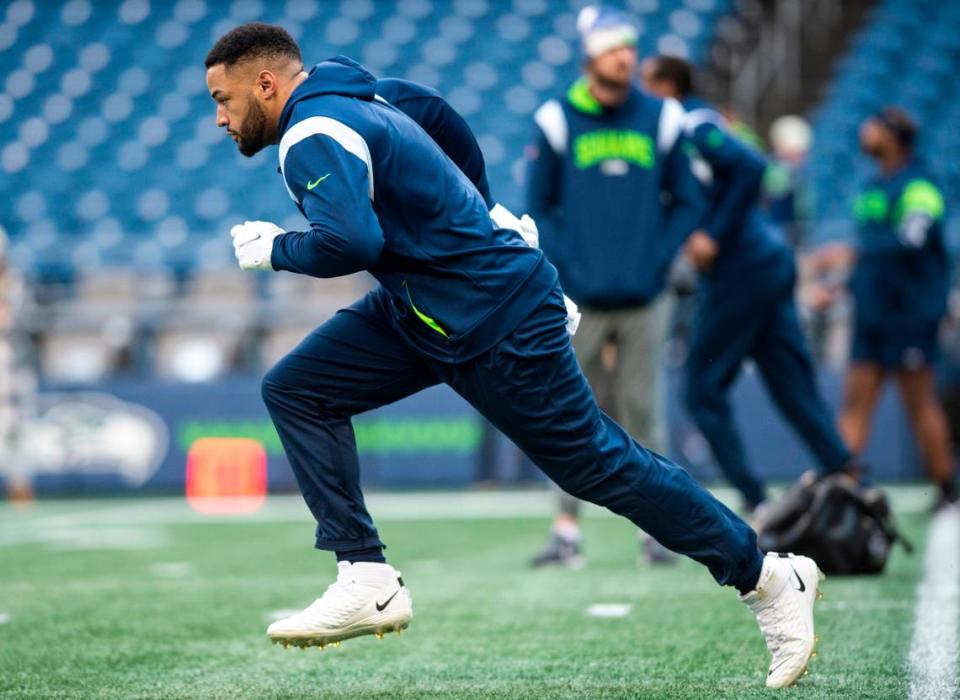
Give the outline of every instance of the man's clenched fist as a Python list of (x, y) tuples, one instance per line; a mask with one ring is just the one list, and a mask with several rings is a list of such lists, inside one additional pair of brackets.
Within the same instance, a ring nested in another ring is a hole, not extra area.
[(245, 270), (272, 270), (271, 257), (274, 239), (278, 236), (284, 234), (284, 230), (272, 223), (260, 221), (247, 221), (242, 224), (233, 226), (230, 232), (236, 257), (241, 268)]

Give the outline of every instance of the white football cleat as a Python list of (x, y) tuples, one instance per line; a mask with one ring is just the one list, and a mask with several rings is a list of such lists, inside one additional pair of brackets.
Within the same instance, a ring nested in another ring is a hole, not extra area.
[(413, 615), (411, 598), (398, 571), (388, 564), (365, 562), (338, 562), (338, 579), (329, 586), (323, 596), (301, 612), (273, 623), (268, 627), (267, 634), (274, 643), (301, 647), (314, 646), (324, 647), (351, 638), (364, 635), (375, 635), (381, 639), (386, 632), (399, 632), (407, 627)]
[(766, 680), (766, 688), (782, 688), (794, 684), (805, 672), (811, 657), (816, 656), (813, 608), (818, 594), (818, 585), (825, 577), (811, 558), (790, 554), (767, 553), (756, 589), (739, 597), (756, 615), (760, 628), (772, 657)]

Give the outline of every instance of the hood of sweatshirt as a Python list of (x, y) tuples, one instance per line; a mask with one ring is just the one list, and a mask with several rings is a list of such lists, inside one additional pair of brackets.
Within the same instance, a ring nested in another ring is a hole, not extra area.
[(292, 92), (281, 114), (279, 128), (281, 135), (287, 128), (296, 104), (303, 100), (322, 95), (333, 94), (367, 100), (374, 100), (377, 82), (376, 78), (361, 65), (346, 56), (338, 55), (314, 66), (310, 71), (306, 80)]

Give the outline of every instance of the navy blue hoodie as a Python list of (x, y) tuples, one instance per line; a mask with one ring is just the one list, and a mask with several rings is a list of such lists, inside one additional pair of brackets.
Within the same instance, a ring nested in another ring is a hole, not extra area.
[(664, 289), (668, 269), (677, 251), (700, 221), (706, 204), (701, 187), (691, 171), (682, 133), (683, 109), (675, 100), (660, 100), (633, 88), (624, 104), (613, 108), (602, 106), (590, 93), (584, 78), (574, 83), (563, 98), (548, 101), (536, 112), (534, 140), (528, 150), (526, 211), (537, 221), (543, 250), (559, 270), (564, 289), (578, 304), (597, 309), (618, 309), (648, 304)]
[(715, 283), (729, 281), (742, 285), (743, 274), (758, 275), (768, 270), (773, 274), (780, 274), (781, 266), (768, 264), (775, 259), (792, 255), (778, 228), (759, 207), (761, 188), (766, 165), (761, 154), (730, 133), (723, 117), (705, 102), (695, 97), (687, 97), (682, 101), (686, 112), (684, 130), (693, 148), (694, 171), (707, 185), (709, 206), (699, 227), (718, 243), (719, 252), (705, 278)]
[(312, 226), (309, 231), (288, 233), (275, 239), (272, 260), (275, 269), (331, 278), (367, 269), (381, 284), (394, 328), (416, 349), (442, 361), (466, 361), (492, 347), (528, 317), (558, 286), (557, 272), (539, 250), (528, 247), (515, 230), (494, 228), (485, 200), (471, 182), (419, 125), (384, 99), (375, 99), (377, 79), (350, 58), (338, 56), (315, 66), (287, 102), (280, 119), (280, 167), (291, 197)]

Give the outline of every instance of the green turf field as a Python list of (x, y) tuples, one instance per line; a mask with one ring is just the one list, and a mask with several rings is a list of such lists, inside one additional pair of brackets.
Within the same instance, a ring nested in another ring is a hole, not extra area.
[[(204, 517), (193, 515), (181, 500), (41, 502), (22, 513), (0, 503), (0, 698), (641, 698), (751, 698), (777, 695), (762, 688), (768, 659), (756, 623), (731, 590), (717, 587), (704, 569), (688, 561), (657, 570), (637, 563), (637, 536), (630, 524), (592, 510), (585, 519), (587, 569), (530, 571), (524, 563), (544, 538), (549, 494), (489, 494), (371, 497), (370, 502), (393, 562), (402, 572), (414, 598), (415, 618), (404, 636), (352, 639), (336, 649), (285, 650), (270, 644), (263, 633), (273, 611), (304, 606), (321, 593), (334, 576), (332, 555), (311, 551), (312, 532), (304, 507), (294, 498), (275, 499), (256, 517)], [(911, 674), (908, 661), (926, 528), (925, 494), (915, 489), (897, 492), (901, 524), (922, 551), (909, 558), (898, 550), (885, 576), (872, 579), (828, 579), (818, 611), (820, 654), (800, 686), (779, 693), (790, 698), (906, 698)], [(624, 618), (588, 617), (586, 608), (600, 602), (631, 606)]]

